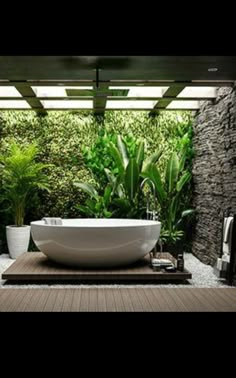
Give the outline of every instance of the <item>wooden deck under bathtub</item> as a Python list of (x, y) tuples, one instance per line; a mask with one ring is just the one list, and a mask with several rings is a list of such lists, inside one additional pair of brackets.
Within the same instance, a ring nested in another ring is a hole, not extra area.
[[(51, 261), (41, 252), (27, 252), (17, 258), (17, 259), (2, 275), (2, 279), (10, 281), (76, 281), (97, 282), (108, 281), (112, 282), (117, 281), (121, 282), (130, 281), (143, 281), (147, 282), (162, 281), (182, 281), (193, 278), (190, 272), (186, 270), (183, 272), (178, 271), (174, 272), (166, 272), (163, 270), (159, 272), (154, 272), (150, 265), (149, 255), (136, 263), (126, 267), (109, 269), (91, 269), (73, 268), (60, 265)], [(175, 262), (173, 256), (168, 253), (163, 253), (158, 257), (167, 258)]]

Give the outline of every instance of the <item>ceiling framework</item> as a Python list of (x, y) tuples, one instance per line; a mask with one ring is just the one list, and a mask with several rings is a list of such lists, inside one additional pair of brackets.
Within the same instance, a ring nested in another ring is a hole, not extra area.
[(129, 110), (147, 110), (152, 114), (158, 114), (160, 110), (171, 110), (182, 109), (197, 110), (202, 100), (215, 101), (218, 87), (233, 87), (236, 79), (236, 57), (182, 56), (178, 57), (170, 56), (165, 57), (159, 56), (146, 57), (138, 56), (123, 57), (109, 56), (94, 57), (90, 56), (79, 56), (75, 57), (67, 56), (11, 56), (0, 56), (0, 109), (30, 109), (40, 112), (45, 112), (51, 109), (57, 110), (76, 109), (88, 109), (99, 115), (110, 109)]
[[(92, 110), (96, 114), (102, 114), (107, 110), (149, 110), (151, 114), (158, 114), (160, 110), (197, 110), (199, 107), (199, 102), (205, 100), (214, 100), (216, 97), (216, 89), (220, 87), (234, 87), (234, 81), (215, 81), (181, 82), (151, 81), (147, 82), (139, 81), (131, 81), (127, 82), (121, 81), (100, 82), (92, 81), (35, 81), (0, 81), (0, 109), (14, 109), (13, 103), (16, 104), (16, 109), (21, 110), (33, 110), (37, 112), (44, 113), (49, 110), (67, 110), (65, 109)], [(148, 94), (147, 90), (142, 96), (142, 90), (146, 88), (153, 88), (151, 89), (165, 88), (163, 95)], [(14, 96), (4, 95), (4, 88), (16, 89), (20, 95)], [(193, 87), (195, 94), (181, 96), (182, 91)], [(45, 94), (36, 93), (36, 89), (43, 88), (45, 92), (49, 89), (49, 94), (42, 92)], [(26, 108), (21, 100), (24, 100), (28, 105)], [(109, 89), (114, 87), (123, 89), (119, 90)], [(211, 87), (213, 93), (208, 94)], [(136, 91), (138, 95), (131, 95)], [(21, 103), (23, 106), (17, 106)], [(196, 93), (199, 88), (200, 92)], [(130, 88), (125, 90), (122, 88)], [(124, 95), (121, 95), (123, 90)]]

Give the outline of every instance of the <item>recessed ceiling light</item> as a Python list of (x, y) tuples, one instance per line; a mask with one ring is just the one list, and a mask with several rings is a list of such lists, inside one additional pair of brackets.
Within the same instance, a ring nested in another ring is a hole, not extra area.
[(209, 69), (208, 67), (208, 72), (217, 72), (218, 70), (218, 68), (216, 67), (210, 67)]

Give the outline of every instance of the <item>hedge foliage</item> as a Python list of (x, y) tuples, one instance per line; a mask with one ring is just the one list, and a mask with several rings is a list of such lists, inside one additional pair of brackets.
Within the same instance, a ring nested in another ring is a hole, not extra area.
[[(40, 149), (39, 160), (43, 162), (53, 164), (47, 171), (51, 184), (51, 193), (42, 193), (38, 201), (33, 204), (25, 219), (29, 222), (45, 216), (76, 217), (81, 216), (76, 208), (77, 203), (83, 204), (86, 196), (72, 184), (75, 180), (96, 184), (89, 169), (85, 164), (84, 149), (89, 148), (95, 144), (100, 130), (104, 127), (109, 131), (119, 134), (125, 137), (133, 136), (138, 139), (145, 139), (147, 153), (151, 154), (155, 149), (162, 149), (162, 155), (159, 162), (159, 171), (164, 172), (165, 163), (173, 150), (177, 149), (179, 138), (179, 124), (182, 131), (188, 130), (191, 138), (191, 112), (163, 112), (157, 117), (150, 117), (147, 111), (112, 111), (106, 112), (103, 122), (96, 119), (91, 112), (71, 111), (64, 112), (60, 111), (50, 111), (46, 116), (38, 115), (32, 111), (0, 111), (0, 152), (4, 153), (12, 139), (26, 145), (33, 141), (37, 143)], [(9, 221), (1, 215), (2, 225)]]

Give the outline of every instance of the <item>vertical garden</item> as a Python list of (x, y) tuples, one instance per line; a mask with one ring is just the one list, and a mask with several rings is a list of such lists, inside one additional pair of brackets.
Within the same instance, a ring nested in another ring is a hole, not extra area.
[[(23, 147), (36, 143), (38, 150), (37, 161), (46, 164), (45, 171), (47, 175), (49, 184), (49, 191), (39, 190), (27, 205), (26, 223), (47, 216), (68, 217), (123, 217), (146, 218), (146, 196), (150, 188), (146, 184), (142, 191), (140, 185), (145, 178), (150, 178), (155, 184), (157, 200), (157, 215), (162, 223), (162, 239), (164, 243), (175, 243), (179, 240), (185, 240), (183, 231), (187, 226), (187, 221), (191, 216), (192, 184), (191, 175), (193, 151), (192, 144), (192, 123), (191, 112), (162, 112), (158, 117), (150, 117), (147, 111), (114, 111), (106, 112), (103, 119), (98, 119), (90, 112), (73, 111), (61, 112), (51, 111), (46, 115), (38, 115), (34, 112), (28, 111), (1, 111), (0, 116), (0, 155), (7, 155), (13, 142)], [(6, 225), (13, 222), (7, 208), (1, 205), (1, 232), (0, 239), (4, 240), (4, 230)], [(2, 171), (0, 169), (1, 185), (2, 190), (3, 184)]]

